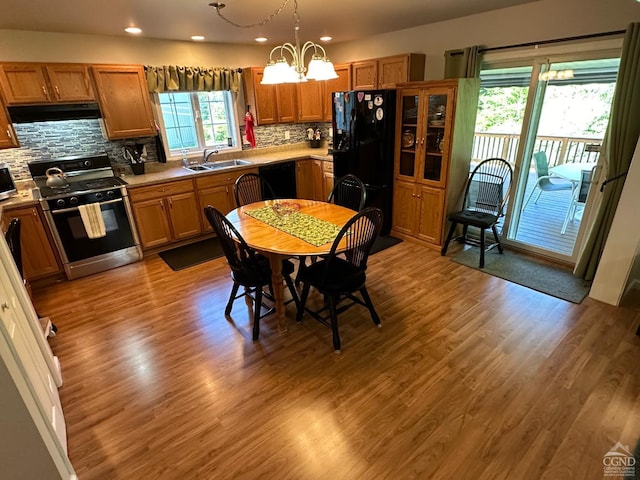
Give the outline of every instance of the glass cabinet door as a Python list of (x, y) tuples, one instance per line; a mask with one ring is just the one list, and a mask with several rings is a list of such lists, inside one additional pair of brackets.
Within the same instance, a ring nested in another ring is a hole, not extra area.
[(422, 165), (421, 179), (441, 183), (443, 179), (447, 142), (446, 140), (447, 130), (449, 112), (448, 93), (433, 93), (425, 92), (425, 103), (427, 104), (426, 127), (426, 136), (424, 152), (424, 161)]
[(420, 90), (407, 90), (402, 92), (400, 100), (401, 106), (400, 152), (398, 166), (398, 175), (413, 178), (416, 172), (417, 152), (419, 134), (418, 127), (420, 107)]

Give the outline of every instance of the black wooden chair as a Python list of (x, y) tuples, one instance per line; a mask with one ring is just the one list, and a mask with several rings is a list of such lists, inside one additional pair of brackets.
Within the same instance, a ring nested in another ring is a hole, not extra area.
[(347, 174), (337, 180), (328, 198), (327, 202), (346, 207), (358, 212), (363, 209), (366, 201), (366, 189), (364, 183), (356, 176), (352, 174)]
[(236, 181), (234, 185), (234, 196), (237, 207), (264, 200), (276, 198), (272, 188), (265, 178), (255, 173), (247, 173), (240, 176)]
[[(462, 235), (458, 238), (465, 242), (468, 242), (467, 234), (469, 225), (480, 229), (480, 254), (479, 267), (483, 269), (485, 261), (485, 251), (496, 246), (502, 255), (503, 249), (497, 232), (496, 225), (501, 216), (509, 194), (512, 177), (512, 169), (508, 162), (499, 158), (493, 158), (483, 161), (477, 165), (470, 175), (465, 191), (463, 203), (463, 209), (448, 216), (451, 225), (445, 242), (441, 250), (441, 255), (446, 255), (449, 244), (452, 239), (458, 224), (462, 225)], [(491, 228), (496, 242), (486, 247), (485, 242), (485, 230)]]
[[(231, 270), (231, 276), (233, 280), (233, 285), (230, 296), (225, 309), (225, 315), (230, 315), (235, 300), (244, 296), (248, 296), (254, 300), (254, 310), (253, 341), (259, 340), (259, 322), (261, 318), (273, 312), (273, 308), (269, 309), (263, 314), (260, 313), (263, 306), (263, 295), (267, 296), (272, 299), (271, 295), (263, 292), (263, 288), (271, 285), (271, 271), (268, 259), (250, 248), (240, 234), (221, 212), (211, 206), (207, 206), (204, 210), (207, 219), (211, 225), (219, 240), (229, 266)], [(282, 274), (297, 308), (299, 308), (299, 301), (291, 276), (294, 270), (294, 266), (292, 262), (284, 260), (282, 266)], [(245, 287), (244, 292), (238, 295), (239, 286)]]
[[(339, 232), (328, 255), (319, 261), (302, 270), (301, 277), (303, 288), (296, 318), (297, 323), (301, 322), (305, 311), (332, 330), (333, 344), (336, 353), (340, 353), (341, 347), (337, 315), (356, 304), (367, 306), (374, 324), (380, 327), (380, 320), (375, 310), (366, 288), (366, 277), (367, 261), (371, 248), (381, 229), (382, 223), (382, 210), (375, 208), (367, 208), (350, 219)], [(315, 312), (305, 307), (311, 286), (317, 288), (324, 297), (326, 306)], [(345, 250), (340, 252), (339, 245), (344, 240)], [(355, 297), (354, 292), (359, 292), (362, 298)]]

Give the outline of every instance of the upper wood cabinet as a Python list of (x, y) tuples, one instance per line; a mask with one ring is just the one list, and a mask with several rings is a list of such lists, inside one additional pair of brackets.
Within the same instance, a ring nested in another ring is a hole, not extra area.
[(323, 102), (324, 88), (323, 81), (310, 80), (296, 84), (297, 88), (298, 112), (298, 121), (303, 122), (323, 121)]
[(87, 65), (79, 64), (47, 64), (25, 63), (6, 63), (0, 65), (0, 82), (7, 104), (12, 105), (85, 102), (95, 101), (94, 91)]
[(0, 95), (0, 149), (19, 147), (19, 143), (12, 124), (11, 125), (9, 117), (5, 106)]
[(155, 123), (149, 98), (143, 67), (139, 65), (97, 65), (91, 67), (98, 93), (98, 99), (103, 117), (106, 134), (109, 139), (133, 138), (156, 135)]
[(245, 91), (247, 106), (255, 111), (255, 119), (256, 125), (265, 125), (278, 123), (278, 116), (276, 90), (276, 85), (263, 85), (260, 83), (263, 77), (264, 68), (260, 67), (253, 67), (244, 69), (243, 77), (245, 85)]
[(278, 123), (292, 123), (297, 121), (298, 119), (297, 84), (289, 83), (279, 84), (275, 85), (276, 89), (276, 99)]
[(419, 81), (424, 80), (425, 54), (411, 53), (409, 54), (386, 57), (352, 63), (353, 75), (353, 90), (365, 90), (395, 88), (398, 83), (413, 81)]
[(341, 92), (351, 90), (352, 78), (352, 71), (351, 64), (340, 64), (334, 66), (335, 70), (339, 77), (336, 79), (328, 80), (323, 82), (323, 91), (322, 95), (323, 101), (323, 120), (328, 122), (332, 121), (333, 99), (332, 92)]

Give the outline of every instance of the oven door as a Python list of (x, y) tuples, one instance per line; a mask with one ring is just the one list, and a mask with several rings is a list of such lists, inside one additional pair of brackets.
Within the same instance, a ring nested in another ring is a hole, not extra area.
[(106, 231), (105, 237), (89, 239), (78, 208), (76, 207), (50, 211), (51, 217), (60, 243), (61, 253), (66, 259), (66, 263), (71, 263), (124, 249), (135, 245), (134, 234), (128, 217), (124, 198), (99, 203)]

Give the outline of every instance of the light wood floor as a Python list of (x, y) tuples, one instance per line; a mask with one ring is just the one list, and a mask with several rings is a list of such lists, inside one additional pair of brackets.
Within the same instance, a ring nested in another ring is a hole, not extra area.
[(281, 335), (272, 319), (263, 320), (260, 342), (252, 343), (248, 306), (238, 299), (230, 321), (222, 313), (231, 286), (223, 258), (174, 273), (156, 256), (136, 264), (35, 291), (35, 309), (52, 318), (60, 333), (49, 341), (60, 359), (65, 383), (60, 391), (68, 429), (69, 455), (80, 479), (366, 479), (603, 479), (602, 456), (618, 441), (634, 450), (640, 434), (640, 338), (634, 334), (640, 320), (639, 309), (611, 307), (588, 298), (577, 306), (459, 265), (433, 251), (405, 242), (370, 257), (369, 290), (384, 325), (377, 330), (364, 311), (355, 307), (341, 316), (343, 355), (333, 354), (329, 329), (309, 319), (296, 326), (291, 305), (289, 331)]

